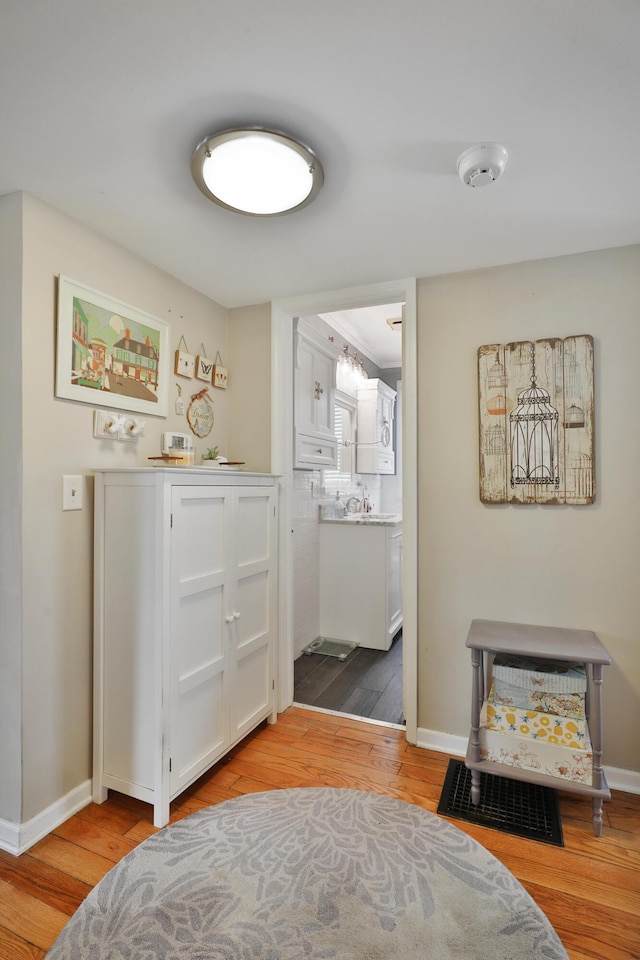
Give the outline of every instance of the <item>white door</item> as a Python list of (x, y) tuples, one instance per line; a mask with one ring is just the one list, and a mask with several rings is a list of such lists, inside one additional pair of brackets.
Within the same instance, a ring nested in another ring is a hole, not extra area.
[(170, 682), (171, 697), (170, 744), (171, 767), (170, 790), (172, 798), (221, 755), (229, 741), (228, 704), (228, 683), (229, 653), (227, 641), (229, 625), (226, 621), (232, 610), (231, 557), (233, 546), (232, 525), (232, 488), (203, 486), (185, 487), (173, 486), (172, 491)]
[(273, 487), (236, 487), (234, 492), (233, 592), (230, 598), (233, 621), (228, 625), (229, 637), (229, 666), (230, 688), (233, 692), (230, 704), (231, 743), (236, 741), (272, 711), (274, 700), (274, 667), (272, 662), (274, 647), (274, 626), (276, 618), (276, 528), (275, 492)]

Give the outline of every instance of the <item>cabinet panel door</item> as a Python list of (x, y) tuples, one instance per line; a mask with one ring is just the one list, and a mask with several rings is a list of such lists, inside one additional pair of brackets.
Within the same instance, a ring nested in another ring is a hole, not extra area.
[[(154, 786), (154, 766), (157, 762), (156, 745), (159, 741), (156, 735), (158, 693), (155, 685), (161, 653), (157, 644), (158, 622), (154, 601), (154, 564), (150, 555), (157, 544), (154, 500), (145, 487), (115, 486), (106, 488), (104, 516), (109, 520), (104, 524), (103, 585), (104, 596), (103, 631), (105, 639), (102, 665), (103, 707), (103, 767), (100, 773), (150, 789)], [(131, 536), (123, 537), (123, 530), (130, 530)]]
[(270, 713), (273, 700), (273, 666), (274, 620), (276, 607), (275, 496), (273, 488), (235, 489), (234, 506), (234, 621), (230, 629), (230, 645), (234, 695), (230, 707), (232, 742)]
[(314, 378), (313, 385), (314, 389), (316, 434), (334, 438), (335, 423), (334, 419), (335, 413), (334, 399), (335, 395), (335, 371), (336, 363), (334, 359), (318, 351), (315, 356)]
[(295, 422), (297, 429), (309, 433), (313, 433), (315, 429), (316, 417), (316, 403), (314, 386), (315, 368), (314, 358), (316, 352), (313, 347), (301, 338), (298, 338), (296, 356), (295, 384), (296, 388), (295, 395)]
[(223, 752), (228, 740), (227, 704), (228, 652), (226, 641), (231, 603), (230, 570), (232, 493), (230, 488), (204, 487), (172, 487), (172, 500), (170, 674), (171, 680), (171, 790), (172, 796), (191, 781)]
[(402, 624), (402, 533), (391, 536), (389, 542), (388, 597), (388, 634), (393, 637)]
[(295, 423), (297, 430), (310, 435), (333, 438), (334, 434), (335, 359), (323, 353), (300, 336), (297, 343), (295, 379), (296, 383), (295, 402)]
[(336, 469), (337, 464), (337, 442), (335, 438), (327, 439), (307, 436), (298, 431), (296, 435), (295, 458), (296, 465), (301, 467), (316, 466)]

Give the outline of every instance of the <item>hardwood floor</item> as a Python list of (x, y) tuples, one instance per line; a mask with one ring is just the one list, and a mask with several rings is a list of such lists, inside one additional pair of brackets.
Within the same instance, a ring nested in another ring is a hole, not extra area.
[[(614, 791), (613, 800), (605, 804), (603, 837), (597, 838), (591, 833), (591, 802), (562, 794), (560, 798), (565, 844), (561, 849), (454, 820), (455, 825), (477, 839), (514, 873), (548, 917), (564, 943), (571, 960), (637, 960), (640, 956), (640, 797)], [(280, 788), (321, 785), (365, 790), (403, 799), (435, 813), (449, 757), (407, 745), (403, 730), (292, 707), (273, 726), (263, 725), (172, 804), (172, 821), (209, 805), (248, 793)], [(104, 805), (90, 804), (17, 859), (0, 851), (0, 960), (41, 960), (65, 923), (91, 889), (111, 867), (140, 842), (155, 833), (150, 806), (111, 792)], [(472, 952), (460, 960), (475, 960)]]
[(403, 724), (402, 671), (402, 630), (394, 639), (389, 651), (378, 651), (360, 647), (356, 649), (343, 662), (334, 657), (317, 654), (301, 655), (294, 663), (294, 701), (298, 704), (313, 706), (366, 718), (397, 724)]

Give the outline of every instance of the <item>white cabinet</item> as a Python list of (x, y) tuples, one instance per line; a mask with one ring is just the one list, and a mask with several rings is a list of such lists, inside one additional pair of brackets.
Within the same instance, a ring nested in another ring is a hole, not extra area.
[(357, 473), (390, 474), (395, 473), (395, 458), (393, 444), (393, 428), (396, 392), (380, 379), (371, 378), (358, 391)]
[(304, 469), (319, 467), (335, 468), (337, 461), (337, 443), (334, 430), (335, 426), (334, 413), (336, 359), (327, 340), (326, 344), (319, 333), (299, 318), (297, 325), (295, 341), (294, 454), (294, 467)]
[(320, 575), (319, 579), (320, 635), (355, 642), (363, 647), (387, 651), (402, 624), (402, 525), (400, 521), (361, 521), (357, 520), (319, 521), (319, 555)]
[(276, 479), (268, 475), (213, 476), (204, 469), (102, 471), (96, 474), (95, 510), (94, 683), (94, 801), (102, 802), (110, 788), (153, 804), (155, 826), (168, 822), (170, 802), (264, 718), (275, 719), (274, 662), (277, 558), (276, 553)]

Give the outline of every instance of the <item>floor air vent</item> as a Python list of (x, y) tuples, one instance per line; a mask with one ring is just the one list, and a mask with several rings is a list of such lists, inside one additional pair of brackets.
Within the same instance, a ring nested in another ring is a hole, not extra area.
[(560, 846), (564, 845), (557, 795), (554, 789), (499, 776), (481, 773), (481, 800), (477, 808), (471, 801), (471, 773), (465, 766), (463, 761), (450, 759), (437, 813), (524, 837)]

